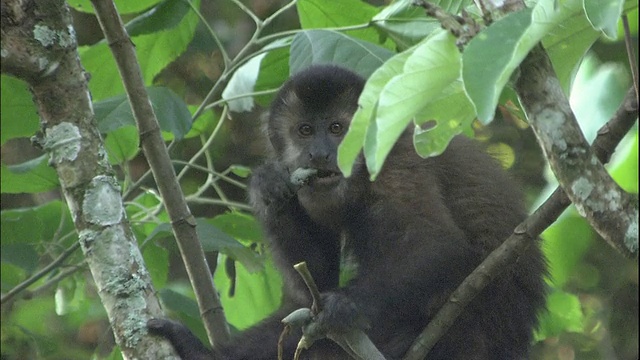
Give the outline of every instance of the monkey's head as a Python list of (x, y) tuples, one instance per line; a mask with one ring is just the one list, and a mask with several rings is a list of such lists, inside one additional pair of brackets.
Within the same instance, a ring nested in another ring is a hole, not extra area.
[(268, 133), (277, 158), (292, 172), (300, 168), (316, 170), (314, 175), (308, 182), (315, 192), (329, 191), (335, 189), (344, 179), (337, 165), (337, 149), (348, 129), (352, 117), (358, 106), (357, 102), (364, 85), (364, 79), (350, 71), (336, 66), (326, 65), (315, 65), (291, 77), (283, 86), (271, 106), (268, 123)]

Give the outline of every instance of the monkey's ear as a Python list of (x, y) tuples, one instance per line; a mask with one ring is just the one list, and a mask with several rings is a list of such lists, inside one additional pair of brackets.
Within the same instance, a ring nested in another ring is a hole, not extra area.
[(292, 90), (288, 91), (284, 94), (283, 95), (281, 100), (284, 107), (291, 108), (298, 107), (301, 103), (301, 101), (298, 95), (294, 89), (290, 89)]
[(271, 142), (271, 135), (269, 130), (269, 126), (270, 110), (267, 109), (263, 111), (259, 117), (259, 124), (261, 133), (265, 136), (263, 137), (270, 140), (269, 141), (265, 141), (265, 145), (267, 153), (273, 155), (274, 153), (274, 148)]

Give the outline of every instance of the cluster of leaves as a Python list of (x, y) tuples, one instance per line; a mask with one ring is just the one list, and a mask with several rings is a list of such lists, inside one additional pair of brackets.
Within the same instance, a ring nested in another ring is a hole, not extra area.
[[(206, 171), (206, 179), (187, 195), (188, 202), (224, 205), (231, 209), (225, 214), (198, 220), (198, 232), (205, 250), (220, 253), (214, 279), (221, 296), (229, 323), (242, 330), (269, 314), (279, 303), (281, 282), (261, 244), (260, 230), (244, 204), (229, 201), (218, 184), (221, 180), (242, 188), (230, 175), (246, 177), (248, 172), (240, 165), (218, 172), (209, 147), (218, 139), (228, 110), (239, 112), (270, 103), (273, 93), (289, 75), (313, 63), (333, 63), (345, 66), (368, 78), (356, 115), (339, 153), (339, 166), (348, 175), (355, 158), (362, 150), (372, 178), (376, 177), (399, 134), (413, 121), (415, 150), (424, 157), (441, 153), (453, 136), (461, 133), (472, 134), (472, 121), (491, 122), (496, 106), (515, 99), (508, 83), (514, 71), (533, 46), (542, 40), (564, 89), (571, 98), (585, 133), (597, 128), (609, 118), (622, 99), (629, 80), (620, 68), (601, 65), (591, 56), (577, 72), (586, 53), (602, 35), (617, 39), (620, 14), (637, 11), (637, 0), (603, 2), (598, 0), (533, 1), (529, 9), (502, 17), (469, 42), (461, 54), (452, 35), (408, 0), (401, 0), (380, 8), (355, 0), (342, 1), (300, 0), (287, 4), (283, 11), (296, 4), (301, 29), (263, 36), (261, 32), (281, 11), (262, 21), (238, 1), (231, 1), (256, 21), (256, 33), (233, 60), (221, 46), (225, 69), (210, 94), (223, 87), (222, 99), (208, 99), (199, 106), (190, 106), (167, 87), (155, 87), (158, 75), (181, 55), (192, 41), (201, 17), (199, 0), (115, 1), (120, 12), (132, 18), (126, 26), (134, 44), (154, 109), (167, 141), (199, 139), (203, 149), (181, 163), (180, 179), (194, 169)], [(87, 358), (86, 350), (53, 342), (52, 325), (69, 332), (105, 317), (90, 284), (82, 274), (83, 264), (68, 208), (59, 199), (38, 206), (2, 210), (2, 291), (4, 295), (24, 284), (29, 285), (18, 297), (3, 299), (14, 304), (2, 323), (3, 357), (24, 354), (23, 344), (30, 344), (33, 352), (66, 358)], [(169, 280), (169, 254), (177, 249), (164, 240), (172, 235), (158, 193), (132, 180), (127, 165), (139, 155), (139, 136), (113, 59), (105, 41), (78, 49), (82, 63), (91, 76), (90, 85), (98, 127), (103, 134), (110, 162), (122, 169), (127, 212), (155, 285), (166, 307), (181, 315), (184, 322), (202, 335), (197, 308), (188, 289)], [(569, 332), (586, 334), (595, 327), (577, 294), (566, 291), (595, 237), (586, 223), (572, 211), (545, 233), (545, 250), (551, 264), (549, 309), (537, 337), (541, 341)], [(40, 127), (29, 92), (22, 82), (2, 75), (2, 144), (33, 135)], [(7, 194), (38, 193), (58, 189), (59, 180), (43, 155), (18, 164), (2, 164), (2, 193)], [(626, 190), (637, 192), (637, 135), (610, 171)], [(448, 1), (432, 1), (453, 15), (464, 10), (480, 19), (472, 0)], [(92, 12), (89, 0), (68, 1), (77, 11)], [(206, 198), (208, 189), (214, 189), (217, 198)], [(222, 46), (218, 36), (212, 29), (209, 34)]]

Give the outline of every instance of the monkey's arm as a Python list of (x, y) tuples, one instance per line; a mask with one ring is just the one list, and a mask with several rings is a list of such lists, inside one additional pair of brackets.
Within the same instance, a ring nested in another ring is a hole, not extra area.
[[(285, 284), (292, 285), (287, 289), (291, 295), (303, 302), (308, 301), (309, 296), (303, 281), (293, 268), (296, 263), (306, 261), (310, 271), (321, 291), (338, 286), (340, 245), (338, 233), (313, 222), (299, 203), (295, 192), (301, 186), (292, 184), (292, 180), (304, 181), (314, 174), (313, 170), (304, 169), (301, 176), (299, 170), (290, 175), (287, 169), (278, 162), (270, 162), (254, 170), (249, 191), (251, 201), (256, 215), (263, 227), (269, 245), (276, 264), (285, 277)], [(305, 302), (300, 305), (309, 306)]]
[[(432, 302), (446, 299), (445, 295), (455, 287), (477, 264), (478, 255), (467, 243), (460, 229), (447, 227), (439, 223), (417, 220), (406, 227), (395, 225), (404, 221), (389, 212), (381, 212), (382, 216), (367, 221), (368, 224), (374, 224), (366, 233), (356, 234), (356, 244), (366, 241), (367, 247), (360, 259), (357, 276), (344, 288), (322, 293), (325, 308), (318, 318), (326, 327), (339, 332), (353, 327), (366, 329), (374, 341), (378, 338), (388, 338), (387, 334), (394, 331), (396, 324), (421, 324)], [(403, 353), (395, 353), (395, 349), (380, 348), (387, 355), (401, 356)], [(412, 341), (412, 336), (405, 336), (401, 341)], [(398, 349), (406, 350), (408, 344), (398, 345)], [(396, 211), (397, 216), (403, 216), (401, 211)], [(422, 329), (410, 329), (417, 333)]]

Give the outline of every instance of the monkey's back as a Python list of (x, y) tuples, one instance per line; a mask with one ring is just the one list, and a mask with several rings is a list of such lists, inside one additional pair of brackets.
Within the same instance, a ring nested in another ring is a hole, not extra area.
[[(460, 136), (454, 137), (444, 154), (423, 160), (414, 153), (410, 131), (403, 135), (387, 160), (393, 163), (387, 172), (383, 170), (379, 177), (380, 187), (395, 187), (391, 192), (397, 194), (412, 194), (401, 200), (406, 206), (399, 209), (409, 217), (419, 212), (421, 216), (433, 218), (432, 224), (447, 224), (451, 222), (464, 232), (466, 240), (478, 254), (478, 258), (468, 259), (472, 263), (477, 264), (502, 243), (527, 216), (520, 189), (496, 160), (487, 155), (476, 141)], [(543, 309), (546, 290), (543, 278), (546, 273), (546, 264), (538, 244), (532, 244), (516, 262), (508, 267), (481, 292), (464, 311), (458, 320), (429, 355), (436, 359), (462, 359), (474, 353), (478, 359), (519, 359), (525, 357), (532, 338), (532, 330), (538, 325), (537, 314)], [(453, 291), (459, 284), (450, 284), (443, 293), (430, 294), (425, 311), (427, 322), (446, 300), (448, 292)], [(452, 349), (467, 349), (462, 356)], [(438, 241), (433, 239), (418, 239), (418, 241)], [(408, 177), (408, 171), (399, 171), (403, 168), (411, 170)]]

